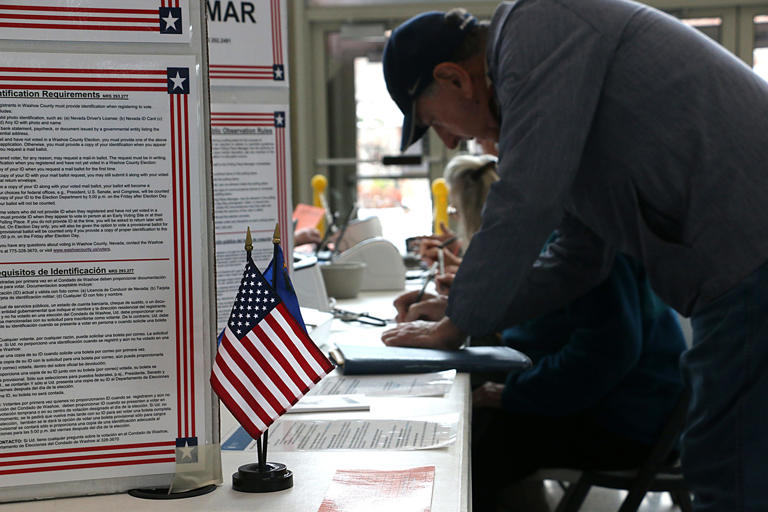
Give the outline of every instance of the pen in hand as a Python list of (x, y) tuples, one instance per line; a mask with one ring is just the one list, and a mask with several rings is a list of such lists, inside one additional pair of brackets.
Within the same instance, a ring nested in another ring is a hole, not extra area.
[(422, 287), (416, 297), (415, 301), (416, 303), (421, 301), (425, 292), (426, 288), (430, 281), (434, 278), (437, 267), (437, 262), (435, 262), (430, 268), (428, 273), (425, 279)]
[(452, 236), (439, 244), (437, 248), (442, 249), (450, 245), (456, 241), (457, 237), (456, 236)]

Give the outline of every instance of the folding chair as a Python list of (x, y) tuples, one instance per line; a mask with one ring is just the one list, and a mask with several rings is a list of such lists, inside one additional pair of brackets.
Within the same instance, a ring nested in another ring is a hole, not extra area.
[(686, 388), (681, 395), (658, 439), (646, 459), (639, 468), (631, 470), (576, 470), (564, 468), (550, 468), (539, 470), (536, 474), (536, 478), (570, 482), (563, 497), (558, 504), (555, 512), (578, 512), (592, 486), (627, 490), (628, 492), (618, 512), (636, 512), (647, 491), (669, 492), (674, 503), (679, 506), (682, 512), (692, 512), (691, 498), (677, 460), (669, 460), (679, 434), (684, 426), (690, 393)]

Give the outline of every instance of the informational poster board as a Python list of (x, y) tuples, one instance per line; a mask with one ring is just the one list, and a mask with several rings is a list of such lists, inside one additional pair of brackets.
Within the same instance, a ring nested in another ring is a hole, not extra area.
[(191, 31), (183, 29), (190, 27), (190, 12), (187, 0), (132, 0), (128, 3), (105, 0), (80, 0), (76, 2), (61, 0), (3, 0), (0, 4), (0, 39), (20, 39), (34, 41), (105, 41), (144, 43), (187, 43), (191, 41)]
[[(0, 306), (0, 501), (118, 492), (133, 488), (169, 486), (177, 492), (221, 481), (217, 406), (207, 381), (215, 345), (211, 178), (203, 7), (197, 0), (135, 0), (129, 5), (116, 1), (2, 0), (0, 10), (0, 168), (4, 174), (0, 186)], [(164, 34), (162, 29), (174, 26), (178, 33)]]
[(210, 67), (211, 84), (215, 86), (277, 86), (288, 87), (287, 42), (287, 13), (285, 0), (255, 0), (236, 2), (225, 0), (207, 0), (207, 8), (209, 32)]
[(250, 228), (253, 239), (253, 260), (263, 271), (273, 256), (272, 237), (276, 223), (283, 227), (281, 242), (284, 252), (288, 254), (291, 227), (290, 180), (290, 140), (288, 134), (288, 105), (232, 104), (215, 104), (211, 104), (211, 138), (214, 172), (217, 295), (219, 330), (223, 329), (239, 286), (245, 262), (244, 242), (246, 230)]

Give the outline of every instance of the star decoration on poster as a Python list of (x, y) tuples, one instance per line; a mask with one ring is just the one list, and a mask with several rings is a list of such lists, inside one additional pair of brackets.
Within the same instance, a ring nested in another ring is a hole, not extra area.
[(178, 34), (182, 33), (182, 29), (181, 8), (177, 7), (159, 7), (160, 31), (163, 34)]
[(189, 72), (189, 68), (169, 68), (167, 70), (167, 84), (168, 94), (189, 94), (190, 90)]

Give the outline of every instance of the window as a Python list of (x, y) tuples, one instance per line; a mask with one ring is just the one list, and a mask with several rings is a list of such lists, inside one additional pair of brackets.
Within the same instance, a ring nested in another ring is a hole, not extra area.
[(688, 17), (683, 17), (679, 19), (687, 25), (695, 28), (714, 40), (719, 43), (722, 41), (722, 18), (718, 17), (702, 17), (698, 18)]
[(756, 73), (768, 81), (768, 15), (757, 15), (753, 17), (754, 32), (753, 60), (753, 68)]
[[(431, 195), (427, 164), (403, 166), (381, 164), (383, 156), (400, 154), (399, 149), (403, 116), (397, 106), (390, 98), (385, 85), (380, 60), (365, 56), (356, 58), (354, 67), (357, 135), (357, 200), (360, 207), (358, 217), (376, 216), (380, 219), (384, 237), (392, 241), (401, 252), (405, 252), (405, 239), (412, 236), (424, 235), (431, 232), (432, 208), (431, 201), (427, 200)], [(422, 155), (422, 141), (409, 148), (407, 154)]]

